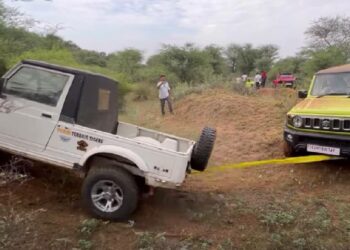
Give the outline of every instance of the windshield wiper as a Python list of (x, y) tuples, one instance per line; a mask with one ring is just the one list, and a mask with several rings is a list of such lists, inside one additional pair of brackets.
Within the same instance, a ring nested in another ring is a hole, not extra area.
[(319, 95), (315, 98), (320, 98), (325, 96), (329, 96), (328, 95), (330, 96), (335, 95), (347, 95), (345, 96), (350, 97), (350, 94), (348, 93), (338, 93), (334, 92), (336, 93), (327, 93), (320, 95)]

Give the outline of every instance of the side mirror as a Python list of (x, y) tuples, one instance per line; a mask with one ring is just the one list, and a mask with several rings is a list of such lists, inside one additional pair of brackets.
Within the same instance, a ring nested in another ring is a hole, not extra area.
[(307, 90), (302, 90), (298, 91), (298, 97), (303, 99), (304, 98), (308, 97), (307, 96)]

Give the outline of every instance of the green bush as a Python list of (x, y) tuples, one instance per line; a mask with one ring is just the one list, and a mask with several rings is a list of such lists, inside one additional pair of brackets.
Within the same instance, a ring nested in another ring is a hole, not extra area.
[(330, 48), (322, 50), (314, 51), (310, 53), (310, 58), (303, 64), (303, 68), (307, 75), (311, 78), (312, 75), (318, 71), (322, 69), (325, 69), (330, 67), (339, 65), (344, 64), (347, 62), (347, 58), (343, 52), (343, 51), (338, 48), (332, 47), (330, 47)]
[(188, 95), (196, 93), (196, 94), (200, 94), (206, 89), (210, 88), (210, 85), (208, 84), (193, 85), (186, 83), (178, 83), (173, 89), (173, 96), (174, 96), (176, 100), (180, 99)]
[(164, 66), (160, 65), (157, 65), (153, 66), (146, 66), (140, 69), (139, 73), (139, 77), (138, 81), (145, 82), (147, 83), (156, 85), (156, 84), (159, 80), (159, 76), (163, 74), (164, 75), (166, 75), (167, 80), (170, 84), (172, 86), (179, 82), (179, 78), (175, 75), (177, 74), (172, 73), (165, 68)]
[(156, 87), (150, 84), (144, 83), (140, 83), (135, 85), (134, 84), (133, 90), (134, 100), (139, 101), (144, 101), (156, 97), (157, 90)]

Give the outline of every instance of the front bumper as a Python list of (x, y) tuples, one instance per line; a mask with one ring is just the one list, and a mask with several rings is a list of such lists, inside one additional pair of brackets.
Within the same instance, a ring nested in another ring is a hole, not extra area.
[(326, 146), (340, 148), (340, 155), (343, 156), (350, 157), (350, 136), (336, 135), (323, 134), (308, 132), (297, 131), (286, 127), (284, 130), (284, 140), (292, 147), (295, 152), (306, 152), (307, 144), (312, 144), (322, 146)]

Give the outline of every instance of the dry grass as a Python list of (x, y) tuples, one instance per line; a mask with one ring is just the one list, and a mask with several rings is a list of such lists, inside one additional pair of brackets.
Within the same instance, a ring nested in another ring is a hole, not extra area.
[[(282, 156), (280, 148), (282, 141), (281, 136), (287, 110), (296, 102), (295, 93), (287, 89), (276, 90), (272, 89), (264, 89), (257, 92), (257, 96), (244, 96), (222, 89), (211, 89), (199, 94), (192, 94), (174, 103), (175, 109), (175, 116), (160, 117), (159, 104), (156, 100), (144, 102), (141, 105), (136, 103), (129, 103), (126, 108), (127, 114), (122, 115), (121, 119), (129, 122), (172, 133), (185, 137), (196, 139), (203, 127), (208, 125), (217, 128), (218, 136), (211, 162), (212, 165), (242, 161), (253, 160)], [(249, 152), (249, 154), (241, 154), (241, 152)]]

